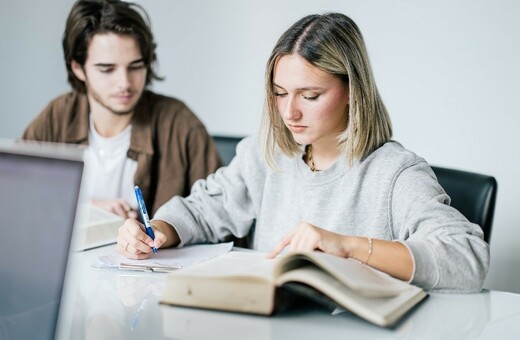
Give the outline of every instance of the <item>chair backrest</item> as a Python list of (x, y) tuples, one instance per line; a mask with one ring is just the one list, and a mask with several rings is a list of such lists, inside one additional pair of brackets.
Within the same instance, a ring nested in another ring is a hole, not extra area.
[(244, 137), (238, 137), (222, 136), (214, 135), (213, 138), (216, 144), (217, 149), (221, 157), (222, 161), (224, 165), (228, 165), (236, 153), (236, 146)]
[(469, 221), (480, 225), (484, 233), (484, 240), (489, 243), (491, 234), (497, 190), (497, 182), (494, 177), (486, 175), (458, 170), (432, 166), (433, 171), (436, 175), (439, 182), (446, 192), (451, 198), (451, 205), (464, 215)]
[[(245, 137), (237, 137), (225, 136), (213, 135), (212, 138), (214, 139), (217, 149), (222, 160), (224, 166), (228, 165), (236, 154), (236, 145)], [(245, 248), (250, 248), (252, 235), (251, 234), (240, 239), (233, 237), (229, 240), (233, 241), (235, 246)]]

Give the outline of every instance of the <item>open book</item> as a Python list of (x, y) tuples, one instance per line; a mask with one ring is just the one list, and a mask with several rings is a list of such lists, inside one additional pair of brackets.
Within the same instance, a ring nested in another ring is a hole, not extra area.
[(117, 242), (118, 232), (120, 226), (124, 223), (125, 219), (117, 215), (89, 203), (81, 206), (80, 214), (80, 218), (77, 225), (77, 236), (75, 240), (74, 250), (85, 250), (111, 244)]
[(272, 315), (283, 302), (284, 292), (290, 291), (316, 301), (346, 309), (370, 322), (380, 326), (390, 326), (427, 295), (422, 289), (394, 278), (352, 259), (347, 259), (320, 252), (295, 253), (273, 259), (266, 259), (264, 253), (250, 252), (230, 252), (195, 266), (167, 275), (165, 291), (161, 303), (183, 306), (268, 315)]

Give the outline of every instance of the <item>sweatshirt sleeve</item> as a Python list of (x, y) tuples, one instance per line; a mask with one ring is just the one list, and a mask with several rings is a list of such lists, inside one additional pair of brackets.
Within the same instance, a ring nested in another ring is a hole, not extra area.
[[(192, 187), (190, 195), (185, 198), (178, 196), (173, 198), (160, 207), (154, 216), (154, 219), (165, 221), (173, 226), (179, 235), (181, 241), (180, 246), (197, 243), (215, 243), (226, 240), (229, 236), (233, 235), (239, 238), (246, 236), (256, 221), (256, 214), (251, 196), (248, 179), (256, 175), (248, 170), (258, 171), (258, 167), (251, 167), (248, 159), (254, 150), (250, 150), (251, 139), (244, 139), (237, 147), (237, 154), (228, 166), (221, 168), (206, 178), (196, 181)], [(247, 178), (243, 175), (248, 172)]]
[(425, 161), (421, 161), (401, 170), (395, 177), (390, 208), (391, 221), (399, 240), (403, 242), (410, 250), (414, 261), (414, 270), (412, 283), (429, 290), (452, 292), (477, 292), (481, 290), (489, 265), (489, 246), (483, 239), (482, 229), (477, 225), (470, 222), (458, 211), (449, 205), (450, 199), (438, 182), (432, 170)]

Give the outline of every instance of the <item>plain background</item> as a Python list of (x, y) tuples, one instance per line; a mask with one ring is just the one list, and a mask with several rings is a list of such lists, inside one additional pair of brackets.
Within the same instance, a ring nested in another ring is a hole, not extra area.
[[(395, 139), (433, 164), (493, 175), (498, 180), (499, 186), (491, 244), (491, 267), (484, 287), (520, 293), (520, 205), (517, 200), (520, 189), (520, 139), (518, 131), (520, 124), (520, 2), (513, 0), (448, 0), (426, 1), (400, 0), (296, 0), (292, 1), (274, 0), (253, 1), (233, 0), (139, 0), (150, 15), (158, 47), (159, 71), (167, 80), (153, 84), (154, 91), (181, 98), (196, 112), (212, 134), (243, 136), (257, 131), (263, 102), (263, 74), (266, 61), (278, 37), (294, 22), (307, 14), (338, 11), (348, 15), (356, 21), (364, 35), (378, 87), (392, 118)], [(25, 127), (50, 100), (69, 89), (61, 49), (61, 39), (66, 18), (73, 0), (38, 1), (34, 0), (0, 1), (0, 137), (19, 137)]]

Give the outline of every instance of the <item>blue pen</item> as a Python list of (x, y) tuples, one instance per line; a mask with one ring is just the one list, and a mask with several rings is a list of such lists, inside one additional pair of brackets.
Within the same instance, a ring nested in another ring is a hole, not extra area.
[[(138, 204), (144, 224), (145, 224), (146, 230), (147, 235), (153, 240), (155, 239), (154, 233), (150, 223), (149, 216), (148, 216), (142, 193), (139, 187), (135, 185), (135, 192)], [(153, 252), (157, 254), (157, 248), (153, 246)]]

